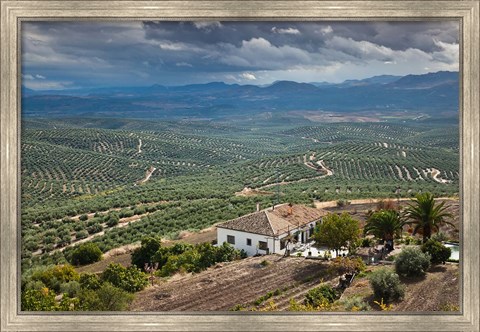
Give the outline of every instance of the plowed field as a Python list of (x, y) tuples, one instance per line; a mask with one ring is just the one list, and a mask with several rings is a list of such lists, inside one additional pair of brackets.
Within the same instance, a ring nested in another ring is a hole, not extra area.
[[(328, 265), (322, 262), (295, 257), (284, 258), (274, 255), (259, 257), (252, 257), (239, 261), (221, 264), (195, 275), (184, 275), (168, 281), (161, 281), (156, 285), (149, 287), (137, 294), (130, 309), (134, 311), (227, 311), (239, 304), (251, 307), (254, 301), (270, 291), (282, 290), (281, 294), (273, 298), (279, 310), (287, 309), (289, 298), (297, 298), (303, 300), (304, 295), (309, 289), (319, 285), (320, 281), (329, 282)], [(334, 282), (338, 276), (333, 276), (330, 280)], [(268, 262), (262, 265), (262, 261)]]

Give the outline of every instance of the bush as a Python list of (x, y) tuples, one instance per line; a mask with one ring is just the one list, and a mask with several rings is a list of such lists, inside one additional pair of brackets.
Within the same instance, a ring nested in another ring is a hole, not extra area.
[(451, 254), (451, 249), (445, 246), (441, 243), (435, 240), (431, 239), (430, 239), (425, 243), (423, 244), (421, 250), (425, 253), (429, 254), (431, 256), (431, 260), (430, 260), (432, 264), (437, 264), (444, 263), (450, 258)]
[(85, 214), (82, 214), (79, 218), (80, 221), (86, 221), (88, 218), (89, 217)]
[(377, 211), (386, 210), (396, 210), (397, 208), (397, 204), (393, 201), (388, 199), (386, 200), (380, 200), (376, 205), (376, 209)]
[(21, 309), (24, 311), (51, 311), (55, 309), (55, 293), (47, 288), (43, 288), (45, 289), (39, 290), (29, 289), (23, 292), (21, 298)]
[(118, 311), (127, 309), (128, 305), (133, 299), (133, 295), (108, 283), (104, 283), (101, 288), (96, 291), (97, 295), (99, 299), (100, 306), (99, 310), (110, 311)]
[(56, 292), (56, 293), (60, 292), (60, 288), (61, 284), (66, 283), (72, 281), (79, 281), (79, 275), (71, 265), (66, 264), (64, 265), (56, 265), (52, 267), (40, 269), (32, 273), (31, 280), (34, 281), (41, 281), (47, 288)]
[(108, 227), (112, 227), (118, 225), (119, 221), (119, 217), (116, 215), (111, 215), (106, 222), (106, 224)]
[(382, 299), (386, 302), (394, 301), (403, 298), (405, 291), (404, 285), (400, 283), (399, 275), (395, 273), (395, 272), (388, 268), (381, 268), (374, 271), (370, 274), (368, 278), (374, 294), (375, 298)]
[(121, 289), (114, 286), (107, 282), (102, 285), (98, 290), (84, 289), (79, 293), (79, 310), (86, 311), (116, 311), (125, 310), (133, 299), (133, 295)]
[(60, 293), (65, 294), (69, 297), (75, 297), (78, 293), (80, 291), (81, 287), (80, 283), (77, 281), (69, 281), (71, 282), (64, 283), (60, 285)]
[(440, 232), (433, 234), (431, 237), (431, 239), (439, 242), (443, 242), (448, 240), (448, 238), (447, 234), (443, 233), (444, 232)]
[(78, 240), (83, 239), (88, 237), (88, 232), (85, 230), (80, 230), (76, 232), (76, 239)]
[(337, 257), (332, 260), (330, 264), (329, 271), (333, 274), (339, 274), (352, 273), (356, 272), (357, 273), (365, 270), (366, 266), (362, 259), (358, 257), (357, 258), (343, 257)]
[(101, 282), (99, 278), (96, 274), (84, 273), (83, 272), (80, 276), (80, 280), (79, 281), (81, 288), (85, 289), (96, 290), (100, 288), (101, 286)]
[(395, 266), (396, 272), (400, 275), (408, 277), (414, 277), (423, 276), (430, 266), (430, 261), (431, 257), (427, 254), (422, 252), (418, 247), (405, 247), (396, 257), (395, 262)]
[(337, 294), (331, 286), (326, 284), (322, 284), (321, 286), (309, 290), (305, 296), (305, 302), (304, 300), (305, 305), (310, 305), (314, 307), (319, 307), (326, 299), (329, 303), (333, 303), (337, 298)]
[(75, 248), (70, 257), (70, 262), (75, 265), (84, 265), (93, 263), (102, 260), (102, 252), (96, 244), (91, 242), (81, 244), (76, 248)]
[(102, 231), (103, 230), (103, 226), (99, 223), (94, 223), (86, 228), (87, 231), (90, 235), (98, 233)]
[(122, 289), (128, 292), (136, 292), (141, 290), (145, 288), (148, 283), (146, 276), (143, 272), (134, 266), (126, 268), (119, 264), (114, 263), (110, 263), (103, 273), (101, 277), (102, 281), (109, 282), (114, 286)]
[(350, 205), (351, 202), (347, 200), (340, 199), (336, 202), (338, 207), (342, 207)]
[(358, 246), (365, 248), (370, 247), (374, 245), (374, 240), (369, 238), (362, 238), (360, 241)]
[(369, 304), (365, 301), (364, 301), (362, 297), (358, 296), (354, 296), (350, 298), (347, 298), (341, 301), (342, 305), (344, 306), (347, 311), (367, 311), (371, 310), (371, 308)]

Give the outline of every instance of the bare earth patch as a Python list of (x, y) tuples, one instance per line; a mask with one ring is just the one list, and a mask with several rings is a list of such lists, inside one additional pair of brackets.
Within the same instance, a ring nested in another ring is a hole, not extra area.
[[(135, 299), (129, 310), (138, 311), (228, 311), (236, 305), (241, 305), (251, 303), (268, 292), (283, 288), (287, 286), (296, 287), (306, 284), (310, 287), (314, 287), (319, 284), (322, 279), (326, 278), (328, 266), (324, 263), (317, 261), (294, 257), (285, 258), (275, 255), (259, 257), (252, 257), (239, 261), (218, 264), (199, 274), (178, 276), (149, 287), (135, 295)], [(262, 266), (261, 261), (269, 262)], [(288, 298), (284, 300), (288, 305)]]
[[(458, 264), (447, 264), (432, 267), (424, 278), (409, 279), (403, 278), (401, 280), (406, 286), (405, 296), (403, 300), (393, 304), (393, 311), (410, 312), (454, 311), (459, 310), (460, 296), (460, 277)], [(378, 305), (374, 303), (373, 293), (367, 278), (363, 278), (355, 280), (342, 296), (343, 299), (355, 296), (360, 296), (371, 305), (374, 310), (380, 310)]]

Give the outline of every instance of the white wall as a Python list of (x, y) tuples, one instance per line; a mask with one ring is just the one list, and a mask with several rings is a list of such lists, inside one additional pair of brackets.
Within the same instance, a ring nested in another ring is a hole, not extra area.
[[(227, 241), (227, 235), (235, 236), (235, 242), (234, 247), (239, 250), (244, 250), (248, 256), (252, 256), (258, 254), (266, 254), (267, 252), (263, 250), (258, 249), (258, 242), (260, 241), (267, 242), (270, 254), (274, 253), (277, 254), (283, 255), (286, 249), (292, 249), (294, 245), (290, 244), (288, 248), (280, 249), (280, 240), (288, 235), (284, 234), (275, 239), (262, 235), (255, 234), (232, 230), (217, 227), (217, 243), (220, 245)], [(247, 246), (247, 238), (251, 239), (251, 246)], [(290, 233), (295, 233), (298, 229), (292, 229)], [(315, 225), (315, 222), (312, 223)]]
[[(267, 236), (249, 233), (232, 230), (221, 228), (217, 228), (217, 243), (220, 245), (227, 241), (227, 235), (231, 235), (235, 237), (235, 242), (234, 247), (239, 250), (243, 249), (248, 255), (248, 256), (252, 256), (256, 254), (266, 254), (266, 251), (258, 249), (258, 242), (260, 241), (267, 242), (268, 247), (270, 253), (273, 253), (274, 248), (273, 245), (273, 241), (272, 237), (267, 237)], [(251, 240), (251, 246), (247, 246), (247, 238)], [(278, 246), (279, 249), (279, 243)]]

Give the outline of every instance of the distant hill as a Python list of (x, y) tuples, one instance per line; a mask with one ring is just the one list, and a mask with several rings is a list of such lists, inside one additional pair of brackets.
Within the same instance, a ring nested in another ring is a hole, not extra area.
[(390, 86), (397, 88), (412, 89), (426, 89), (431, 88), (436, 86), (445, 85), (458, 84), (459, 80), (459, 72), (453, 72), (441, 71), (434, 73), (430, 73), (423, 75), (408, 75), (401, 78), (390, 83)]
[(159, 85), (144, 87), (112, 87), (54, 91), (36, 91), (22, 87), (22, 111), (25, 116), (45, 117), (56, 116), (88, 116), (144, 118), (173, 118), (184, 117), (215, 118), (243, 116), (260, 112), (277, 112), (319, 110), (339, 112), (354, 112), (369, 111), (388, 112), (393, 110), (422, 112), (436, 116), (442, 112), (458, 112), (459, 80), (458, 72), (438, 72), (421, 75), (394, 76), (382, 75), (360, 80), (348, 80), (339, 84), (322, 83), (301, 83), (289, 81), (279, 81), (267, 86), (228, 84), (221, 82), (170, 87)]

